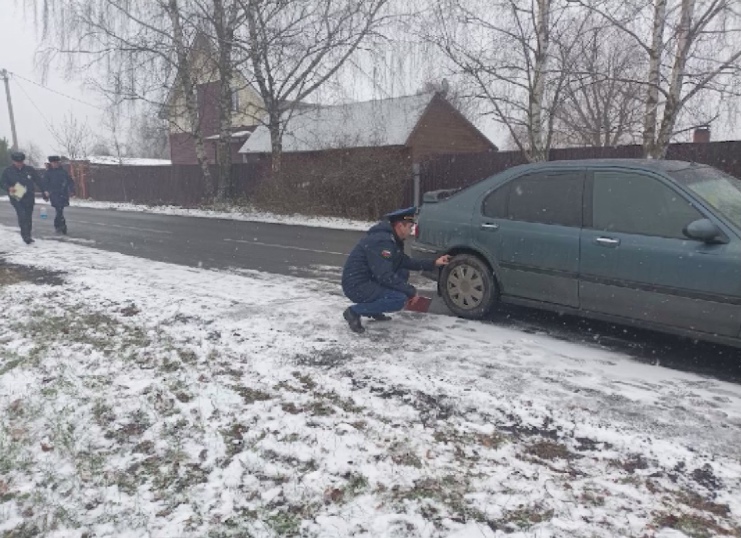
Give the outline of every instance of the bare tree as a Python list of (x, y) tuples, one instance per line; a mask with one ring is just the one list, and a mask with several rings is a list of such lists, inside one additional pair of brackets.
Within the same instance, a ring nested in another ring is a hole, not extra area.
[(211, 72), (211, 81), (218, 83), (217, 107), (218, 111), (218, 139), (216, 145), (216, 159), (219, 169), (219, 179), (216, 187), (215, 198), (222, 201), (228, 196), (231, 185), (231, 149), (233, 114), (238, 111), (234, 108), (235, 93), (239, 91), (235, 84), (235, 74), (240, 61), (235, 57), (234, 48), (235, 37), (240, 28), (244, 26), (245, 19), (240, 0), (191, 0), (198, 29), (197, 42), (201, 44), (200, 55), (206, 55), (207, 71)]
[[(741, 11), (736, 0), (631, 0), (619, 3), (606, 0), (576, 0), (597, 13), (643, 50), (648, 61), (646, 74), (638, 81), (645, 86), (643, 144), (645, 157), (663, 158), (673, 136), (690, 126), (682, 125), (682, 117), (690, 102), (701, 94), (707, 99), (714, 95), (719, 100), (735, 93), (732, 88), (732, 77), (741, 73)], [(703, 123), (708, 123), (713, 117), (707, 117)]]
[(113, 156), (113, 153), (110, 148), (107, 141), (103, 141), (99, 140), (100, 141), (95, 142), (90, 151), (91, 155), (100, 156)]
[(127, 139), (127, 144), (130, 148), (132, 156), (149, 158), (168, 159), (169, 154), (167, 124), (158, 118), (156, 114), (151, 110), (151, 106), (144, 109), (131, 118)]
[[(436, 5), (426, 38), (434, 43), (455, 68), (458, 76), (473, 87), (486, 110), (495, 120), (505, 126), (516, 145), (530, 161), (546, 160), (552, 143), (557, 110), (569, 75), (557, 62), (563, 54), (570, 54), (580, 35), (578, 28), (586, 24), (587, 17), (585, 9), (571, 9), (567, 0), (444, 0)], [(556, 44), (561, 54), (556, 54)]]
[(213, 184), (201, 128), (197, 101), (197, 79), (191, 68), (190, 47), (198, 29), (199, 19), (194, 12), (191, 0), (129, 0), (122, 2), (115, 0), (23, 0), (34, 7), (34, 13), (43, 13), (44, 33), (48, 46), (40, 55), (47, 66), (61, 56), (69, 61), (69, 67), (76, 65), (80, 70), (95, 73), (90, 79), (92, 85), (115, 102), (144, 101), (165, 108), (177, 96), (182, 97), (187, 124), (187, 131), (194, 139), (197, 156), (209, 194), (213, 192)]
[(46, 159), (41, 149), (35, 142), (30, 142), (26, 144), (20, 151), (24, 152), (26, 157), (26, 163), (31, 166), (37, 168), (41, 168)]
[(246, 31), (235, 38), (235, 47), (247, 61), (245, 72), (252, 76), (264, 102), (265, 112), (264, 123), (270, 131), (273, 169), (276, 173), (281, 168), (282, 136), (287, 122), (303, 101), (329, 80), (366, 41), (375, 36), (386, 20), (384, 9), (390, 0), (291, 0), (241, 0), (242, 11), (246, 19)]
[(562, 101), (556, 113), (554, 145), (579, 146), (612, 146), (637, 142), (640, 138), (642, 121), (643, 85), (630, 79), (638, 79), (645, 70), (644, 58), (637, 46), (620, 38), (620, 32), (612, 28), (596, 27), (582, 33), (582, 38), (577, 43), (577, 47), (570, 51), (561, 51), (561, 64), (570, 77), (564, 88)]
[(61, 153), (70, 159), (74, 160), (83, 158), (87, 156), (92, 136), (92, 134), (87, 122), (78, 120), (73, 114), (69, 113), (64, 119), (60, 126), (51, 125), (52, 134), (57, 141)]

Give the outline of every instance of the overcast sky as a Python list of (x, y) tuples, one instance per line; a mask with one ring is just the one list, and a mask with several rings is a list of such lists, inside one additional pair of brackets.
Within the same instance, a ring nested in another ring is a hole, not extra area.
[[(58, 67), (48, 73), (46, 80), (42, 81), (42, 71), (34, 64), (34, 57), (41, 41), (41, 28), (35, 28), (32, 15), (25, 16), (23, 9), (11, 0), (0, 0), (3, 5), (2, 20), (4, 28), (0, 32), (0, 68), (4, 68), (17, 76), (11, 75), (10, 85), (19, 144), (23, 148), (32, 143), (38, 146), (43, 153), (40, 157), (61, 152), (61, 148), (51, 131), (51, 127), (61, 127), (67, 114), (74, 114), (79, 121), (85, 121), (101, 140), (107, 138), (107, 131), (101, 127), (103, 121), (102, 100), (94, 91), (84, 89), (81, 79), (67, 81)], [(729, 118), (713, 123), (713, 140), (738, 138), (739, 127)], [(479, 128), (501, 148), (507, 146), (507, 135), (502, 127), (490, 121), (482, 121)], [(0, 138), (5, 138), (11, 143), (11, 131), (4, 89), (0, 87)], [(691, 140), (691, 132), (679, 136), (682, 141)], [(412, 81), (405, 81), (408, 86)]]
[[(99, 125), (102, 117), (102, 111), (85, 103), (100, 106), (100, 99), (91, 91), (86, 92), (80, 82), (67, 82), (59, 71), (50, 72), (44, 84), (50, 91), (32, 83), (42, 84), (41, 70), (34, 67), (34, 56), (41, 38), (40, 29), (36, 30), (31, 15), (24, 17), (23, 9), (11, 0), (0, 0), (3, 5), (2, 22), (3, 29), (0, 33), (0, 67), (18, 75), (11, 77), (10, 86), (19, 145), (26, 148), (30, 142), (36, 144), (45, 155), (57, 153), (61, 150), (48, 126), (61, 126), (67, 114), (72, 113), (80, 120), (86, 120), (89, 126)], [(5, 138), (12, 144), (11, 131), (4, 88), (0, 92), (0, 138)], [(50, 90), (74, 97), (77, 101), (54, 93)]]

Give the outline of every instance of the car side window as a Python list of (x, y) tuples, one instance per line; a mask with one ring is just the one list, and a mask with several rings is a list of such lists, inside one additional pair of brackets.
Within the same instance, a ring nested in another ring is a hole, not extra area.
[(593, 205), (593, 228), (599, 230), (671, 238), (686, 239), (682, 231), (687, 225), (695, 220), (703, 218), (702, 214), (674, 189), (649, 176), (629, 171), (595, 171), (594, 176), (592, 201)]
[(491, 218), (507, 218), (507, 200), (509, 193), (509, 184), (502, 185), (493, 191), (485, 198), (482, 209), (484, 216)]
[(511, 181), (499, 189), (492, 192), (485, 200), (483, 210), (485, 216), (526, 222), (575, 227), (580, 227), (582, 223), (582, 205), (583, 179), (580, 172), (542, 172), (521, 177)]

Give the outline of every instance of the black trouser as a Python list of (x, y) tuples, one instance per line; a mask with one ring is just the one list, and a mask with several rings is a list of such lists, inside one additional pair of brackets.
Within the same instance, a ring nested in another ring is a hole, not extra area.
[(64, 206), (54, 206), (56, 211), (56, 215), (54, 221), (54, 225), (56, 230), (66, 231), (66, 223), (63, 212), (64, 212)]
[(34, 201), (27, 202), (23, 200), (19, 201), (11, 199), (11, 203), (16, 211), (21, 235), (25, 242), (29, 242), (31, 238), (32, 224), (34, 205)]

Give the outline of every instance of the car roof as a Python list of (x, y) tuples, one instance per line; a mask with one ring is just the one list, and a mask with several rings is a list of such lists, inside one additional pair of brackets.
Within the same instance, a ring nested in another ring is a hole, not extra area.
[(651, 159), (580, 159), (578, 160), (559, 160), (525, 164), (516, 168), (534, 170), (546, 168), (568, 168), (576, 166), (581, 167), (616, 167), (645, 169), (666, 172), (676, 171), (692, 167), (708, 166), (692, 162), (673, 160)]

